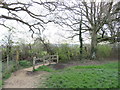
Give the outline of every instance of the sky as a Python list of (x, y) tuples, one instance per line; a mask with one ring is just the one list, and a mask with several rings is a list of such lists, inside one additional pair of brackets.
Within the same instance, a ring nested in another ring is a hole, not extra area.
[[(79, 44), (78, 36), (77, 35), (74, 39), (73, 37), (73, 41), (71, 38), (67, 38), (71, 36), (71, 33), (67, 31), (65, 31), (59, 28), (60, 27), (55, 25), (51, 23), (47, 25), (47, 29), (43, 32), (43, 34), (47, 41), (49, 40), (49, 42), (55, 44), (66, 43), (75, 44)], [(13, 29), (14, 33), (13, 32), (12, 40), (15, 42), (20, 42), (18, 43), (24, 42), (29, 43), (33, 43), (34, 39), (34, 38), (31, 37), (32, 33), (33, 32), (30, 32), (28, 28), (24, 26), (20, 25), (20, 23), (17, 23), (13, 21), (14, 22), (9, 23), (9, 27), (10, 26), (14, 25), (15, 27), (15, 29)], [(0, 45), (4, 43), (5, 41), (6, 43), (6, 39), (5, 36), (8, 36), (8, 29), (7, 29), (2, 26), (0, 26)], [(89, 35), (85, 34), (87, 35), (83, 35), (85, 39), (85, 42), (83, 43), (88, 43), (90, 42), (87, 37)], [(35, 33), (33, 36), (36, 37)]]

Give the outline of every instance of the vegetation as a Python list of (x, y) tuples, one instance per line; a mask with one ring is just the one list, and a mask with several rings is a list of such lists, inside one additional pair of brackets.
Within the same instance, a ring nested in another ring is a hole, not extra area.
[(2, 86), (2, 80), (0, 80), (0, 89)]
[(10, 60), (9, 65), (8, 67), (6, 63), (2, 63), (2, 75), (3, 79), (8, 79), (11, 75), (12, 72), (16, 71), (16, 69), (15, 64), (16, 66), (15, 62), (11, 61)]
[(25, 68), (28, 67), (32, 66), (32, 63), (30, 61), (26, 60), (23, 60), (19, 61), (19, 64), (20, 66)]
[(119, 84), (118, 83), (118, 62), (114, 62), (110, 63), (101, 65), (97, 65), (83, 66), (75, 66), (67, 68), (63, 70), (57, 71), (51, 75), (51, 76), (47, 78), (47, 80), (45, 84), (46, 87), (51, 88), (120, 88)]
[(57, 47), (56, 52), (57, 52), (59, 56), (59, 60), (60, 62), (64, 62), (69, 61), (73, 59), (77, 59), (79, 56), (79, 46), (77, 45), (71, 45), (70, 47), (70, 45), (66, 43), (67, 44), (61, 44), (61, 45)]
[(37, 71), (42, 71), (53, 72), (54, 70), (53, 69), (48, 67), (49, 66), (41, 66), (38, 68), (34, 70)]
[[(42, 0), (31, 0), (23, 2), (22, 0), (0, 0), (0, 9), (4, 11), (0, 16), (0, 25), (5, 33), (2, 37), (0, 48), (0, 53), (2, 53), (2, 59), (0, 58), (2, 62), (2, 75), (4, 80), (9, 78), (11, 75), (11, 73), (19, 69), (28, 67), (32, 66), (33, 57), (37, 57), (41, 58), (47, 55), (53, 55), (58, 54), (59, 58), (59, 62), (65, 62), (69, 63), (69, 61), (81, 60), (88, 59), (94, 60), (108, 59), (112, 58), (113, 60), (118, 59), (118, 50), (120, 42), (118, 37), (120, 33), (118, 32), (120, 23), (119, 20), (120, 11), (119, 6), (120, 2), (96, 2), (98, 1), (88, 3), (83, 0), (74, 0), (76, 1), (70, 0), (71, 1), (65, 0), (52, 1)], [(101, 87), (106, 88), (114, 88), (118, 87), (117, 82), (118, 75), (117, 74), (117, 67), (118, 69), (117, 63), (111, 63), (109, 64), (100, 65), (80, 66), (76, 66), (65, 69), (64, 70), (56, 71), (48, 79), (46, 86), (49, 87), (58, 87), (63, 88), (61, 87), (82, 88), (90, 88), (88, 87), (97, 88)], [(58, 32), (57, 33), (52, 41), (48, 38), (55, 35), (48, 35), (49, 31), (46, 30), (50, 30), (55, 29), (57, 25), (61, 33)], [(54, 70), (46, 66), (42, 66), (34, 71), (41, 71), (43, 70), (49, 72), (53, 72)], [(72, 44), (72, 46), (70, 41), (76, 42), (74, 36), (78, 36), (78, 44)], [(69, 43), (64, 43), (64, 40), (67, 40), (68, 37), (74, 39), (67, 42)], [(20, 38), (21, 34), (22, 36), (25, 30), (26, 32), (27, 30), (25, 37)], [(58, 34), (67, 39), (61, 39), (60, 37), (56, 37)], [(28, 16), (29, 20), (23, 19), (24, 16)], [(63, 41), (58, 42), (54, 39), (59, 39)], [(84, 41), (90, 41), (89, 44), (84, 43)], [(0, 87), (2, 82), (0, 77)], [(22, 32), (21, 27), (25, 29)], [(86, 34), (88, 39), (84, 38), (85, 36)], [(52, 28), (48, 28), (51, 24)], [(31, 34), (32, 40), (31, 37), (27, 34)], [(28, 31), (33, 31), (30, 33)], [(28, 38), (28, 42), (26, 41)], [(24, 11), (24, 15), (23, 14)]]
[(100, 58), (106, 58), (110, 56), (112, 52), (112, 47), (110, 45), (106, 44), (104, 45), (98, 45), (97, 50), (98, 50), (97, 53), (97, 57)]
[(2, 87), (2, 64), (0, 60), (0, 90)]
[(9, 64), (8, 68), (5, 67), (7, 67), (6, 63), (2, 63), (2, 76), (3, 80), (5, 80), (9, 78), (11, 76), (12, 72), (13, 72), (21, 68), (24, 68), (32, 66), (32, 65), (29, 61), (25, 60), (23, 60), (19, 62), (19, 66), (16, 66), (16, 63), (14, 61), (10, 61)]
[(4, 80), (8, 79), (11, 75), (11, 72), (7, 73), (9, 72), (5, 73), (5, 75), (3, 77)]

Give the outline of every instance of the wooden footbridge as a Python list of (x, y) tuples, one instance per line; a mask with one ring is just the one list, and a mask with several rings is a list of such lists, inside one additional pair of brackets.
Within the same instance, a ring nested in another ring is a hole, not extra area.
[[(39, 58), (33, 57), (33, 71), (37, 68), (44, 65), (57, 64), (58, 62), (58, 55), (48, 55), (46, 56), (42, 57), (44, 58)], [(41, 62), (39, 64), (35, 63), (37, 62)]]

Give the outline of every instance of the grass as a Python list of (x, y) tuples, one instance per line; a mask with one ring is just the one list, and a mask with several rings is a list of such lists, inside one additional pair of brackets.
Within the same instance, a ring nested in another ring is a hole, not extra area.
[(0, 90), (2, 87), (2, 62), (0, 60)]
[(2, 88), (2, 80), (0, 80), (0, 88)]
[(111, 63), (99, 65), (82, 66), (74, 66), (61, 70), (55, 72), (51, 72), (53, 73), (47, 78), (45, 85), (44, 83), (45, 87), (52, 88), (120, 88), (120, 86), (118, 84), (118, 62), (111, 62)]
[(3, 76), (3, 80), (4, 80), (8, 79), (11, 75), (11, 72), (8, 73), (7, 73)]
[(48, 67), (49, 66), (41, 66), (38, 68), (34, 70), (37, 71), (42, 71), (53, 72), (54, 70), (53, 69)]

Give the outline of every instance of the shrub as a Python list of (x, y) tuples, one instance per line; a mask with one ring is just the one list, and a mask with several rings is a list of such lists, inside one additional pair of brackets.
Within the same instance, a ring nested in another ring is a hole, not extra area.
[(112, 46), (106, 45), (98, 45), (97, 50), (97, 56), (100, 58), (106, 58), (110, 56), (112, 48), (110, 47)]
[(32, 63), (31, 62), (26, 60), (23, 60), (19, 62), (20, 66), (24, 67), (28, 67), (32, 65)]
[(3, 75), (3, 79), (6, 80), (7, 79), (11, 76), (11, 72), (7, 72)]
[(9, 61), (9, 65), (7, 69), (7, 65), (6, 62), (2, 62), (2, 75), (3, 79), (7, 79), (12, 75), (10, 74), (16, 70), (15, 63), (15, 61)]
[(62, 44), (59, 46), (58, 47), (56, 50), (56, 52), (57, 52), (59, 56), (59, 60), (62, 62), (65, 62), (73, 59), (77, 59), (75, 58), (79, 56), (79, 47), (76, 45)]

